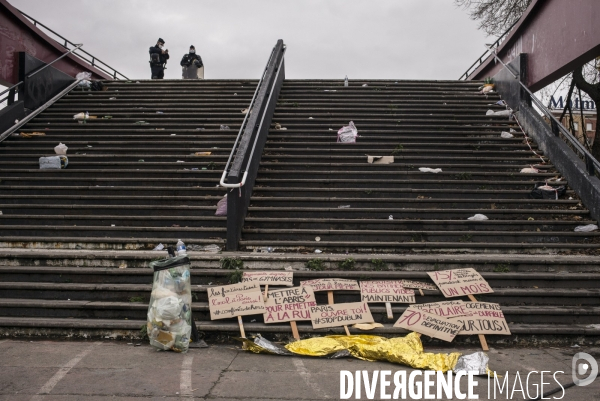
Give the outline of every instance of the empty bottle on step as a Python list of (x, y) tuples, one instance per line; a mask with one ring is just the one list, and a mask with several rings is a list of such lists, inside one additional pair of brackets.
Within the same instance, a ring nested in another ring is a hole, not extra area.
[(348, 78), (349, 77), (345, 76), (344, 85), (346, 87), (348, 87)]
[(177, 256), (184, 256), (188, 253), (185, 251), (187, 251), (186, 247), (184, 243), (181, 239), (179, 239), (176, 245)]

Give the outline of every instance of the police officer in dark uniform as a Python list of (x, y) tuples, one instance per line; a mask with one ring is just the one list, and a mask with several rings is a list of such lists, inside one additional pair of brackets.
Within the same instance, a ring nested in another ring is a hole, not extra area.
[(156, 45), (149, 48), (150, 59), (151, 75), (151, 79), (164, 79), (164, 71), (166, 63), (169, 58), (168, 50), (163, 50), (164, 42), (163, 38), (159, 38)]
[(204, 68), (202, 60), (200, 56), (196, 52), (195, 47), (191, 44), (189, 51), (189, 53), (184, 55), (180, 63), (182, 67), (182, 79), (204, 79)]

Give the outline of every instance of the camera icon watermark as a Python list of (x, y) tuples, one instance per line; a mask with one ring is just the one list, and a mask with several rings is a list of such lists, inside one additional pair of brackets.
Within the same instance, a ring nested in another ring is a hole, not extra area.
[[(590, 355), (584, 352), (580, 352), (575, 354), (572, 360), (572, 378), (575, 385), (580, 386), (586, 386), (590, 384), (595, 380), (598, 375), (599, 370), (597, 361)], [(588, 375), (586, 379), (580, 379), (579, 376), (583, 376)]]

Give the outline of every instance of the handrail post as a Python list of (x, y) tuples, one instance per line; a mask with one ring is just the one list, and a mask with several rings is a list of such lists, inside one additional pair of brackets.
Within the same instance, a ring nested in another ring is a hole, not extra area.
[(231, 252), (238, 249), (241, 234), (258, 170), (263, 148), (267, 138), (273, 114), (285, 74), (284, 69), (284, 59), (285, 47), (282, 40), (278, 40), (268, 64), (248, 117), (248, 121), (245, 127), (227, 177), (227, 186), (231, 188), (227, 195), (227, 242), (226, 249)]

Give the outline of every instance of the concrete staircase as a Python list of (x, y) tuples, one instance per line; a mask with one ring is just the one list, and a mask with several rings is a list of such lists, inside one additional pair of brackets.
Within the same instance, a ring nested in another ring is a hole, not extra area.
[[(265, 148), (241, 242), (244, 249), (270, 246), (279, 249), (298, 249), (361, 252), (451, 251), (462, 252), (546, 252), (550, 250), (569, 252), (599, 250), (600, 233), (577, 233), (572, 230), (578, 225), (594, 223), (572, 190), (559, 200), (536, 200), (528, 197), (536, 182), (548, 180), (566, 186), (552, 165), (539, 151), (534, 143), (527, 144), (515, 121), (507, 117), (485, 116), (488, 110), (501, 111), (504, 107), (496, 104), (500, 99), (497, 94), (486, 96), (478, 94), (477, 87), (482, 83), (459, 81), (352, 81), (348, 88), (340, 81), (289, 81), (284, 83), (273, 119), (287, 130), (271, 129)], [(337, 130), (351, 120), (357, 125), (360, 137), (352, 144), (336, 143)], [(395, 157), (394, 163), (385, 165), (368, 164), (366, 155)], [(522, 174), (519, 170), (533, 165), (540, 169), (539, 174)], [(488, 221), (470, 221), (466, 219), (476, 214), (486, 214)], [(500, 133), (512, 129), (518, 130), (511, 139), (500, 138)], [(442, 168), (438, 174), (420, 172), (419, 167)]]
[[(487, 109), (502, 110), (496, 94), (487, 97), (477, 94), (478, 83), (446, 81), (352, 81), (348, 89), (339, 81), (288, 81), (284, 83), (262, 160), (241, 243), (242, 252), (217, 254), (191, 251), (195, 319), (200, 330), (213, 339), (238, 332), (237, 320), (210, 321), (206, 293), (208, 286), (230, 282), (232, 272), (221, 267), (222, 258), (241, 258), (245, 269), (294, 269), (295, 282), (320, 277), (427, 280), (426, 271), (472, 266), (483, 273), (496, 292), (477, 299), (501, 303), (513, 337), (488, 337), (489, 342), (599, 343), (600, 337), (600, 276), (599, 233), (573, 233), (574, 226), (595, 223), (572, 190), (558, 200), (533, 200), (528, 197), (536, 182), (547, 180), (566, 185), (549, 161), (517, 131), (513, 139), (500, 139), (500, 132), (519, 127), (506, 117), (486, 116)], [(109, 82), (107, 92), (72, 92), (24, 127), (19, 133), (44, 132), (42, 137), (13, 136), (0, 146), (0, 335), (140, 337), (153, 279), (148, 263), (166, 253), (149, 251), (159, 243), (174, 244), (179, 237), (189, 245), (225, 244), (226, 218), (214, 216), (216, 204), (226, 192), (216, 186), (257, 81), (167, 81)], [(38, 157), (51, 154), (59, 141), (69, 145), (69, 167), (64, 170), (38, 170)], [(261, 316), (244, 317), (247, 334), (291, 335), (289, 325), (264, 325)], [(336, 130), (354, 120), (360, 135), (356, 144), (336, 144)], [(387, 326), (370, 334), (401, 335), (405, 331), (391, 328), (383, 305), (372, 305), (373, 317)], [(395, 155), (393, 165), (367, 164), (366, 155)], [(99, 117), (79, 125), (71, 116), (84, 110)], [(336, 302), (359, 301), (358, 293), (337, 292)], [(440, 291), (427, 291), (417, 302), (442, 301)], [(304, 322), (298, 325), (301, 334), (323, 333)], [(521, 167), (539, 166), (540, 174), (520, 174)], [(491, 219), (477, 223), (466, 219), (479, 212)], [(418, 172), (418, 167), (443, 168), (439, 174)], [(309, 270), (311, 259), (321, 259), (321, 270)], [(255, 253), (247, 251), (273, 246), (276, 253)], [(347, 258), (355, 260), (353, 270), (341, 270)], [(399, 317), (405, 306), (394, 306), (394, 317)], [(476, 337), (463, 337), (458, 340), (478, 342)], [(287, 130), (274, 129), (277, 122)], [(212, 152), (198, 157), (195, 152)]]
[[(247, 107), (254, 92), (256, 81), (146, 81), (132, 82), (106, 82), (108, 91), (73, 91), (38, 116), (0, 146), (0, 224), (2, 228), (1, 247), (30, 246), (41, 248), (67, 247), (81, 249), (151, 249), (159, 243), (182, 239), (189, 244), (224, 244), (226, 225), (225, 217), (214, 216), (217, 203), (226, 192), (216, 185), (244, 117), (241, 111)], [(68, 146), (69, 167), (62, 170), (39, 170), (38, 157), (54, 154), (54, 148), (61, 141)], [(80, 124), (73, 119), (73, 115), (83, 111), (99, 117)], [(21, 133), (42, 132), (46, 136), (22, 137)], [(221, 125), (229, 126), (229, 130), (220, 130)]]

